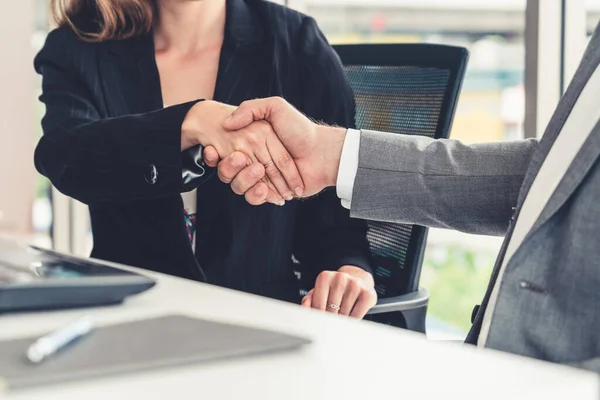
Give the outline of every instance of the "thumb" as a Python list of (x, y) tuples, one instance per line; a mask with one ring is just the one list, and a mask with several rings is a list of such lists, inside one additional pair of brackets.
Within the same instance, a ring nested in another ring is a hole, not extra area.
[(312, 298), (313, 290), (309, 291), (307, 295), (302, 299), (301, 304), (302, 307), (311, 308), (312, 306)]
[(243, 102), (224, 122), (222, 127), (226, 130), (233, 131), (245, 128), (255, 121), (266, 120), (269, 122), (269, 116), (274, 106), (274, 102), (272, 98), (263, 99), (250, 100)]
[(234, 131), (242, 129), (248, 126), (254, 122), (254, 115), (252, 114), (252, 110), (240, 107), (237, 109), (224, 121), (223, 126), (224, 129), (230, 131)]

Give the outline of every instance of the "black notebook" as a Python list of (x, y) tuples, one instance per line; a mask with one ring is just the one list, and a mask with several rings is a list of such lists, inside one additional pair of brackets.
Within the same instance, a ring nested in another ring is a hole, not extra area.
[(189, 364), (293, 349), (309, 343), (307, 339), (270, 331), (197, 319), (185, 316), (173, 315), (97, 328), (75, 344), (38, 365), (29, 363), (25, 356), (27, 349), (38, 337), (7, 341), (0, 341), (0, 381), (10, 390), (34, 386), (145, 370), (150, 369)]

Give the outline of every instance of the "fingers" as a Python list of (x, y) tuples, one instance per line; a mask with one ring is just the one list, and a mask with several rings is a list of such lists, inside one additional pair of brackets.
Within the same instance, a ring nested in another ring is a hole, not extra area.
[[(271, 187), (268, 183), (264, 181), (265, 173), (264, 167), (260, 163), (256, 162), (241, 170), (241, 172), (237, 173), (229, 183), (233, 192), (239, 195), (244, 195), (248, 203), (252, 205), (261, 205), (268, 201), (274, 204), (283, 205), (284, 201)], [(238, 169), (230, 165), (224, 160), (223, 170), (219, 167), (218, 173), (221, 180), (226, 183), (230, 176)]]
[[(281, 194), (282, 198), (286, 200), (291, 200), (293, 197), (293, 191), (289, 188), (283, 175), (276, 164), (265, 141), (264, 145), (257, 146), (254, 150), (254, 155), (259, 162), (264, 166), (268, 180), (273, 186), (270, 188), (275, 192)], [(292, 164), (291, 158), (283, 146), (277, 147), (273, 144), (273, 146), (277, 151), (277, 155), (281, 157), (287, 157)], [(261, 129), (271, 129), (269, 125), (268, 127), (261, 127)], [(268, 136), (275, 136), (274, 133)]]
[(326, 309), (327, 303), (329, 296), (330, 285), (333, 277), (334, 272), (330, 271), (322, 271), (319, 275), (316, 280), (314, 290), (312, 297), (312, 308), (324, 311)]
[[(228, 184), (231, 183), (240, 172), (245, 169), (249, 162), (248, 156), (240, 152), (233, 152), (233, 153), (218, 163), (217, 173), (221, 181)], [(261, 165), (257, 165), (261, 171), (251, 170), (259, 177), (255, 179), (254, 183), (248, 185), (247, 187), (250, 188), (264, 176), (264, 170)], [(205, 150), (205, 158), (208, 150), (209, 158), (213, 156), (212, 149), (216, 154), (216, 150), (209, 146)], [(245, 178), (244, 182), (248, 179), (248, 175), (253, 176), (249, 170), (244, 176)], [(237, 193), (242, 195), (243, 193)]]
[(204, 160), (207, 165), (214, 168), (218, 165), (220, 157), (216, 149), (212, 146), (207, 146), (204, 150)]
[(357, 281), (353, 280), (350, 280), (346, 288), (340, 307), (339, 314), (346, 316), (350, 315), (361, 293), (361, 288)]
[[(274, 183), (276, 187), (285, 199), (290, 201), (294, 194), (299, 197), (302, 197), (304, 184), (294, 161), (289, 153), (278, 138), (274, 135), (270, 135), (267, 139), (267, 148), (273, 162), (271, 172), (267, 167), (267, 174)], [(272, 175), (278, 177), (282, 175), (285, 182), (284, 188), (279, 188), (278, 183), (283, 186), (282, 182), (273, 180)], [(284, 190), (289, 189), (293, 190), (293, 195), (291, 191), (287, 197), (280, 189)]]
[(315, 283), (315, 287), (302, 301), (302, 306), (309, 307), (332, 313), (348, 316), (361, 319), (365, 316), (369, 309), (375, 305), (377, 300), (377, 296), (371, 282), (366, 284), (365, 280), (348, 273), (337, 271), (324, 271), (319, 274)]
[(309, 291), (306, 296), (304, 296), (301, 302), (301, 306), (303, 307), (310, 308), (312, 307), (312, 297), (314, 290), (315, 289), (313, 289)]
[(267, 185), (268, 191), (267, 201), (275, 205), (282, 206), (286, 203), (282, 195), (281, 196), (278, 190), (274, 185), (272, 181), (267, 176), (261, 180)]
[(279, 194), (269, 189), (268, 184), (262, 181), (265, 176), (265, 171), (263, 166), (258, 162), (247, 165), (251, 160), (241, 152), (235, 152), (218, 163), (217, 173), (221, 181), (230, 185), (233, 192), (239, 195), (244, 195), (249, 204), (256, 205), (260, 205), (267, 201), (277, 204), (282, 204), (283, 201)]
[[(284, 106), (290, 106), (285, 100), (275, 97), (274, 98), (254, 100), (245, 102), (229, 116), (223, 124), (223, 128), (230, 131), (247, 130), (245, 138), (246, 142), (236, 142), (235, 148), (247, 154), (251, 162), (259, 162), (265, 170), (265, 177), (261, 179), (266, 185), (267, 189), (266, 200), (271, 203), (279, 205), (284, 205), (284, 199), (291, 200), (295, 194), (300, 197), (304, 192), (304, 185), (295, 163), (287, 150), (279, 140), (268, 121)], [(244, 194), (249, 204), (261, 204), (265, 202), (265, 187), (256, 180), (258, 169), (242, 173), (243, 168), (233, 159), (227, 163), (219, 163), (219, 178), (226, 183), (231, 183), (235, 193)], [(210, 166), (214, 166), (219, 156), (218, 151), (210, 146), (206, 146), (204, 154), (206, 163)]]
[(360, 295), (353, 308), (350, 314), (350, 317), (361, 319), (365, 316), (369, 309), (375, 305), (373, 302), (373, 298), (372, 294), (367, 291), (363, 291)]
[[(274, 112), (287, 103), (280, 98), (252, 100), (242, 103), (229, 117), (223, 124), (224, 128), (231, 131), (241, 131), (249, 140), (244, 146), (247, 150), (243, 150), (252, 158), (256, 158), (265, 168), (267, 178), (266, 182), (269, 186), (270, 192), (277, 194), (277, 198), (269, 197), (269, 202), (282, 205), (279, 195), (284, 200), (292, 200), (295, 195), (302, 196), (304, 192), (304, 184), (293, 158), (277, 136), (269, 122)], [(210, 149), (207, 156), (212, 157)]]
[(326, 307), (326, 311), (337, 314), (341, 309), (342, 300), (344, 296), (345, 291), (348, 278), (345, 274), (336, 273), (330, 283), (329, 295), (327, 301)]
[[(254, 168), (255, 174), (259, 171), (258, 167), (254, 167), (254, 165), (261, 165), (261, 177), (260, 181), (266, 185), (267, 189), (267, 196), (266, 200), (271, 203), (277, 205), (282, 206), (286, 203), (283, 198), (279, 193), (273, 184), (266, 175), (265, 167), (262, 165), (257, 157), (253, 155), (250, 159), (252, 164), (248, 168)], [(257, 187), (258, 194), (262, 195), (262, 190)]]
[[(272, 192), (280, 195), (282, 199), (289, 201), (293, 199), (293, 195), (292, 190), (288, 187), (284, 177), (273, 161), (272, 161), (269, 156), (267, 160), (264, 164), (265, 172), (268, 179), (267, 182)], [(273, 202), (274, 198), (268, 201)], [(262, 156), (259, 160), (263, 160)]]
[(245, 192), (245, 198), (248, 203), (252, 205), (260, 205), (265, 203), (270, 196), (268, 186), (264, 182), (260, 182), (249, 190)]
[[(241, 170), (230, 182), (232, 191), (239, 195), (243, 195), (262, 180), (265, 174), (264, 167), (259, 163), (254, 163)], [(221, 179), (221, 173), (219, 167), (219, 176)]]

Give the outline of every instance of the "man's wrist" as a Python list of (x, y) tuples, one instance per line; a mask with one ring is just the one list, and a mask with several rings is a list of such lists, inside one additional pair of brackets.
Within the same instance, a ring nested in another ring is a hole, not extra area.
[(347, 209), (351, 209), (351, 205), (354, 183), (358, 170), (360, 146), (360, 131), (353, 129), (348, 129), (346, 133), (339, 164), (336, 186), (336, 194), (341, 200), (342, 206)]
[(324, 152), (323, 156), (324, 160), (324, 182), (326, 187), (336, 186), (340, 162), (344, 142), (347, 130), (345, 128), (333, 127), (320, 125), (317, 127), (318, 131), (318, 137), (322, 140), (321, 142), (324, 146)]

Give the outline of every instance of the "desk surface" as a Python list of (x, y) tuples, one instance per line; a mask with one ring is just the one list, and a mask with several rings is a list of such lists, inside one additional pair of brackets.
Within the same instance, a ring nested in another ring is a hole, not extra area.
[(93, 309), (0, 316), (0, 340), (44, 333), (61, 326), (84, 313), (90, 313), (102, 324), (176, 313), (306, 335), (314, 340), (313, 344), (299, 351), (89, 380), (10, 393), (2, 398), (35, 400), (102, 399), (240, 399), (394, 399), (407, 398), (474, 399), (598, 399), (599, 388), (598, 377), (591, 373), (455, 343), (427, 341), (423, 336), (373, 323), (353, 320), (216, 287), (152, 273), (159, 282), (157, 286), (144, 294), (130, 298), (124, 305)]

